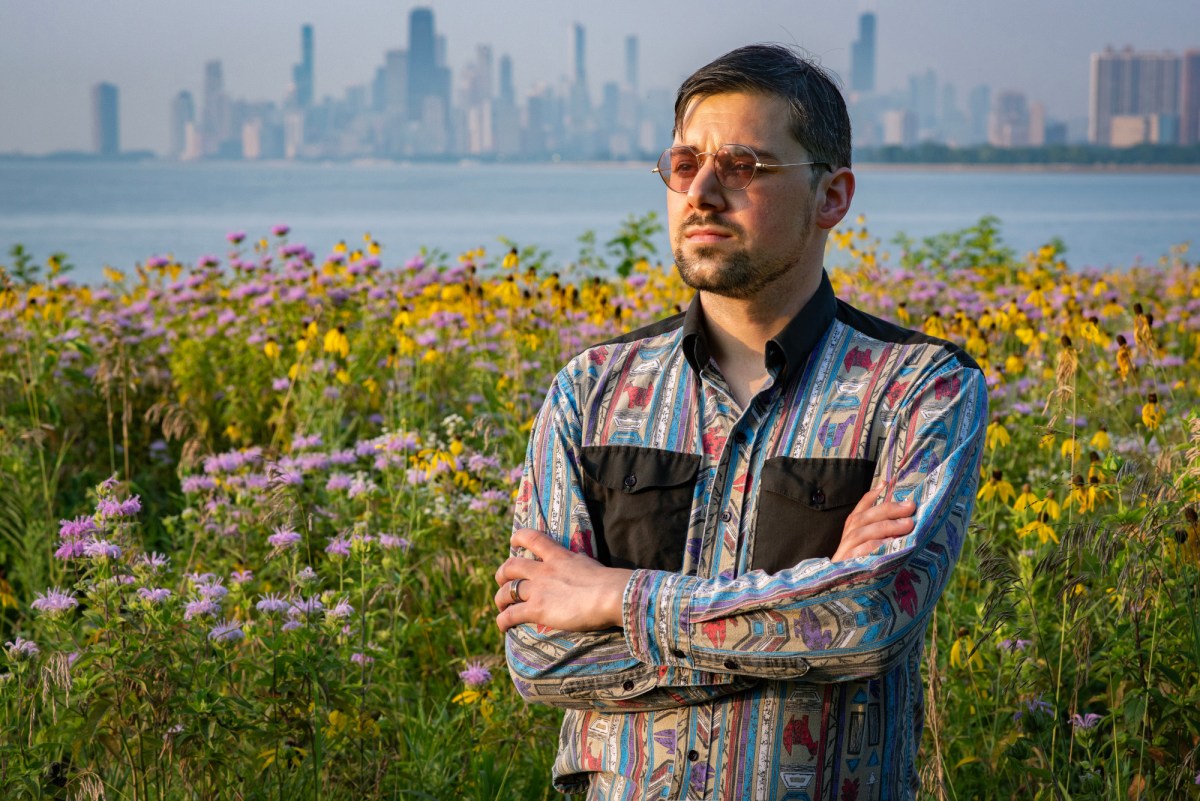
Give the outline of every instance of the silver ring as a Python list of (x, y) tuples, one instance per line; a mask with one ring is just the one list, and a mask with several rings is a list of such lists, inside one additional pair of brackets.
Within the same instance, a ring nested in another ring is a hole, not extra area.
[(520, 597), (519, 592), (520, 585), (525, 579), (518, 578), (509, 582), (509, 592), (512, 603), (520, 603), (524, 600)]

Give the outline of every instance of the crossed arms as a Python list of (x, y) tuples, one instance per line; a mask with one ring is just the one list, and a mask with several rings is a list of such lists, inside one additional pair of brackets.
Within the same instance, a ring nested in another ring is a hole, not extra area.
[[(529, 449), (512, 538), (515, 553), (497, 570), (497, 624), (505, 631), (509, 666), (519, 691), (529, 700), (567, 707), (628, 711), (676, 707), (739, 691), (766, 677), (835, 681), (882, 674), (923, 636), (928, 617), (959, 554), (973, 502), (987, 411), (982, 373), (950, 358), (925, 371), (899, 411), (878, 460), (891, 500), (874, 505), (880, 490), (870, 491), (847, 522), (838, 551), (832, 559), (811, 559), (773, 575), (756, 570), (734, 578), (704, 578), (662, 571), (607, 568), (583, 553), (581, 483), (575, 456), (581, 442), (578, 416), (561, 373), (534, 425), (550, 438), (547, 447)], [(932, 408), (936, 387), (957, 378), (960, 390), (947, 404), (941, 397), (936, 405), (949, 436), (922, 435), (919, 410)], [(928, 473), (913, 468), (933, 451), (938, 466)], [(520, 603), (512, 603), (509, 582), (520, 579)], [(751, 626), (771, 633), (765, 637), (740, 637)], [(566, 497), (556, 497), (549, 487), (557, 485)], [(555, 472), (559, 481), (543, 480)]]

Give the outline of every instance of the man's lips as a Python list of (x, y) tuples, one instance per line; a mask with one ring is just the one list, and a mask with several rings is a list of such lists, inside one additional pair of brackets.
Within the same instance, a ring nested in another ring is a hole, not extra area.
[(723, 241), (732, 237), (733, 233), (723, 228), (707, 226), (692, 227), (684, 230), (684, 240), (689, 242), (704, 243), (710, 243)]

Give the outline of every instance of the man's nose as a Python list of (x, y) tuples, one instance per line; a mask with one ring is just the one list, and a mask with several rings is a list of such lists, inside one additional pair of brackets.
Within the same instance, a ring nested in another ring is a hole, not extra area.
[(696, 208), (723, 208), (725, 204), (724, 188), (717, 178), (715, 155), (709, 155), (702, 162), (687, 192), (689, 204)]

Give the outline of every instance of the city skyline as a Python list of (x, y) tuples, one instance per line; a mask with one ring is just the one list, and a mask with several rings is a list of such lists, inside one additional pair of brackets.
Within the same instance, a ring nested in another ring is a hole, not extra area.
[[(1090, 54), (1106, 47), (1182, 51), (1196, 46), (1193, 21), (1200, 22), (1199, 6), (1163, 0), (1151, 12), (1137, 11), (1137, 26), (1120, 23), (1128, 8), (1078, 19), (1052, 55), (1073, 58), (1068, 68), (1038, 69), (1031, 56), (1050, 57), (1035, 42), (1066, 20), (1060, 7), (1041, 13), (1045, 26), (1028, 26), (1028, 0), (966, 14), (946, 0), (860, 3), (829, 10), (815, 3), (750, 3), (743, 19), (697, 27), (685, 46), (678, 43), (678, 21), (660, 19), (662, 12), (619, 13), (636, 5), (617, 0), (600, 13), (583, 4), (532, 2), (505, 11), (505, 20), (482, 23), (459, 5), (430, 3), (458, 98), (462, 73), (485, 45), (498, 61), (509, 55), (509, 81), (523, 102), (535, 85), (561, 87), (586, 70), (585, 98), (598, 107), (605, 82), (629, 82), (629, 37), (639, 36), (642, 48), (633, 54), (642, 94), (655, 88), (672, 91), (688, 72), (726, 49), (752, 40), (772, 40), (804, 46), (852, 88), (852, 53), (862, 36), (859, 13), (872, 10), (877, 17), (875, 83), (879, 92), (913, 91), (932, 71), (966, 108), (972, 87), (985, 82), (996, 92), (1025, 92), (1053, 118), (1076, 121), (1087, 114)], [(298, 31), (311, 23), (316, 47), (308, 46), (307, 90), (315, 102), (344, 96), (347, 87), (367, 85), (388, 52), (409, 45), (409, 13), (422, 4), (392, 5), (385, 15), (376, 2), (357, 5), (360, 41), (343, 36), (344, 22), (314, 4), (262, 2), (254, 8), (270, 20), (227, 23), (215, 42), (205, 23), (191, 20), (191, 8), (169, 16), (141, 1), (124, 4), (106, 16), (137, 18), (144, 36), (141, 47), (121, 50), (125, 35), (99, 36), (105, 27), (121, 20), (97, 22), (87, 49), (62, 50), (94, 11), (80, 6), (64, 21), (61, 11), (71, 3), (28, 5), (0, 0), (0, 109), (0, 152), (44, 153), (59, 150), (88, 150), (92, 134), (88, 95), (99, 82), (120, 87), (121, 149), (169, 152), (168, 110), (180, 90), (188, 89), (202, 106), (204, 66), (215, 61), (222, 64), (227, 93), (250, 102), (279, 102), (290, 86), (303, 89), (305, 76)], [(931, 33), (931, 19), (947, 31), (1020, 29), (1025, 37), (1000, 60), (970, 44), (973, 36)], [(687, 17), (712, 20), (714, 10), (729, 6), (703, 3)], [(154, 53), (173, 40), (175, 56), (160, 65)], [(50, 37), (61, 46), (40, 48), (58, 60), (31, 52)], [(576, 55), (580, 27), (586, 31), (586, 52)], [(220, 17), (227, 3), (216, 0), (208, 17)], [(170, 31), (187, 21), (188, 33), (181, 38)], [(162, 83), (175, 75), (182, 79), (165, 92)], [(53, 80), (54, 91), (38, 91), (44, 80)], [(1092, 13), (1104, 4), (1092, 1), (1086, 5)], [(537, 22), (519, 28), (532, 12)], [(955, 68), (968, 52), (967, 67)], [(1136, 39), (1123, 32), (1137, 29)]]

